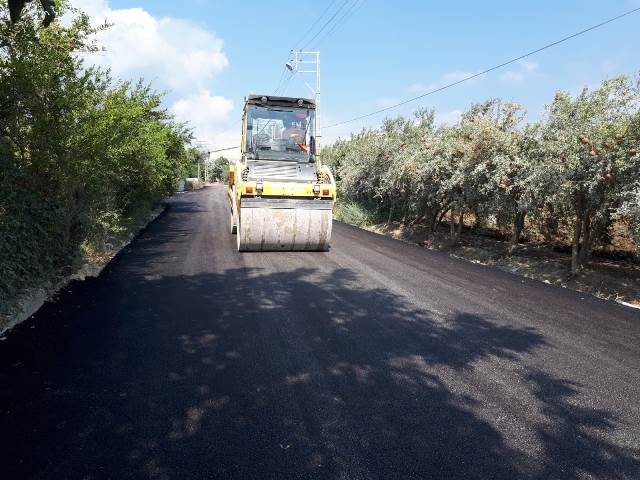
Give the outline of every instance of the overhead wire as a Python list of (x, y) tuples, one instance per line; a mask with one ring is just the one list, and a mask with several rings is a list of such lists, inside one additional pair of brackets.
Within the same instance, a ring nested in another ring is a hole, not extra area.
[(351, 0), (345, 0), (338, 9), (322, 26), (310, 40), (306, 42), (304, 46), (299, 50), (305, 50), (328, 26), (342, 10)]
[(276, 95), (278, 91), (281, 87), (281, 85), (283, 81), (287, 71), (286, 67), (283, 67), (282, 70), (281, 74), (275, 89), (272, 91), (274, 91), (274, 95)]
[[(284, 95), (294, 75), (290, 72), (289, 78), (285, 77), (288, 72), (286, 66), (284, 66), (275, 89), (273, 91), (273, 95)], [(294, 45), (294, 50), (296, 45), (298, 45), (313, 31), (315, 27), (325, 16), (330, 10), (337, 0), (332, 0), (305, 32)], [(331, 18), (325, 23), (311, 40), (311, 41), (316, 38), (318, 33), (320, 33), (344, 6), (349, 0), (345, 0), (345, 2)], [(306, 48), (306, 45), (302, 48), (300, 50)]]
[(226, 151), (236, 149), (240, 147), (238, 146), (234, 146), (232, 147), (228, 147), (220, 149), (212, 150), (207, 153), (214, 153)]
[[(331, 30), (335, 30), (336, 24), (344, 19), (353, 9), (353, 7), (361, 0), (345, 0), (335, 12), (327, 20), (320, 28), (313, 37), (307, 41), (303, 47), (299, 49), (301, 51), (305, 49), (314, 42), (318, 35), (325, 31), (325, 35), (321, 38), (326, 38), (326, 33), (325, 29), (330, 25), (349, 2), (354, 1), (351, 5), (338, 20), (333, 23)], [(319, 22), (336, 2), (336, 0), (333, 0), (301, 38), (302, 41), (309, 33), (313, 31), (315, 24)], [(292, 73), (281, 85), (277, 88), (276, 93), (277, 93), (281, 90), (281, 95), (284, 95), (294, 76)]]
[(396, 108), (445, 90), (504, 67), (570, 40), (599, 28), (640, 11), (640, 7), (637, 7), (621, 14), (572, 34), (536, 49), (481, 71), (445, 85), (431, 90), (425, 93), (377, 110), (326, 126), (323, 126), (324, 129), (331, 128), (349, 123), (376, 115)]
[[(628, 10), (628, 11), (599, 23), (591, 26), (521, 55), (481, 71), (445, 85), (431, 90), (425, 93), (383, 108), (339, 122), (322, 127), (325, 129), (332, 128), (376, 115), (399, 107), (453, 87), (501, 68), (573, 39), (638, 12), (640, 7)], [(229, 147), (218, 151), (230, 150), (239, 147)], [(288, 79), (290, 81), (292, 77)]]
[(324, 10), (321, 14), (310, 26), (300, 39), (294, 43), (294, 48), (295, 50), (295, 46), (300, 45), (307, 36), (314, 28), (317, 23), (320, 22), (325, 15), (329, 10), (336, 2), (338, 0), (332, 0), (329, 4)]
[(354, 0), (350, 7), (345, 12), (334, 24), (331, 29), (326, 31), (318, 40), (315, 45), (320, 45), (324, 40), (332, 35), (338, 28), (344, 24), (350, 15), (355, 13), (358, 9), (364, 5), (364, 0)]
[[(289, 73), (286, 67), (283, 67), (279, 79), (273, 92), (273, 95), (284, 95), (294, 75), (290, 74), (288, 78), (286, 73)], [(296, 45), (298, 45), (313, 31), (316, 26), (327, 14), (337, 1), (338, 0), (332, 0), (294, 45), (294, 50)], [(333, 20), (340, 12), (351, 0), (345, 0), (338, 10), (324, 23), (316, 33), (300, 50), (305, 48), (322, 33)], [(230, 150), (239, 147), (230, 147), (213, 151), (214, 152)], [(347, 13), (351, 11), (354, 5), (353, 5), (348, 9)], [(343, 15), (338, 21), (342, 20), (347, 15)], [(354, 0), (354, 4), (360, 1), (361, 0)]]
[[(322, 127), (325, 129), (347, 124), (385, 112), (445, 90), (504, 67), (575, 38), (597, 29), (631, 15), (640, 11), (640, 7), (636, 7), (621, 14), (601, 22), (569, 35), (531, 51), (481, 71), (445, 85), (431, 90), (425, 93), (383, 108), (339, 122)], [(239, 147), (228, 147), (219, 151), (230, 150)]]
[[(294, 46), (291, 51), (295, 50), (297, 46), (301, 44), (310, 33), (314, 30), (316, 26), (325, 16), (330, 10), (337, 0), (332, 0), (305, 32), (294, 44)], [(281, 91), (285, 91), (288, 85), (292, 78), (286, 78), (287, 68), (283, 67), (281, 74), (275, 89), (273, 91), (275, 96)], [(321, 31), (326, 27), (326, 23), (318, 30)], [(335, 15), (328, 20), (329, 22)], [(306, 45), (300, 49), (306, 48)], [(317, 35), (312, 38), (316, 38)]]

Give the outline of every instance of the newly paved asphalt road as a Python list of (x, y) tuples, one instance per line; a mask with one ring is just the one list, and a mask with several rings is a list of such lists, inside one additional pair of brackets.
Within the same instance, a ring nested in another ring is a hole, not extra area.
[(0, 343), (0, 479), (81, 479), (339, 479), (505, 479), (640, 478), (640, 312), (628, 308), (491, 269), (336, 223), (330, 253), (238, 253), (230, 233), (223, 186), (177, 196), (168, 210), (98, 278), (75, 283)]

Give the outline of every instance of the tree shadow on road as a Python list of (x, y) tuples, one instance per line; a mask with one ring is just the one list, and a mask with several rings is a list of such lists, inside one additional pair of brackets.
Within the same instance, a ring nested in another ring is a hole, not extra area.
[(615, 418), (608, 411), (577, 411), (568, 402), (577, 387), (542, 372), (528, 373), (533, 399), (552, 423), (536, 430), (543, 452), (538, 455), (514, 447), (482, 405), (484, 387), (467, 384), (465, 378), (484, 365), (519, 365), (521, 358), (546, 344), (536, 329), (514, 327), (494, 319), (463, 312), (442, 316), (416, 308), (403, 297), (383, 288), (366, 288), (353, 271), (303, 269), (274, 273), (248, 268), (229, 269), (222, 274), (175, 276), (146, 276), (140, 263), (123, 263), (99, 278), (75, 285), (37, 314), (37, 320), (22, 325), (0, 348), (0, 427), (3, 433), (3, 470), (17, 478), (337, 478), (549, 478), (564, 472), (563, 478), (578, 478), (582, 472), (610, 478), (630, 478), (640, 471), (638, 459), (603, 435), (584, 435), (589, 425), (606, 434), (616, 428)]
[[(582, 405), (577, 399), (580, 395), (580, 385), (574, 382), (558, 378), (541, 371), (532, 371), (526, 376), (547, 420), (536, 428), (543, 447), (546, 461), (538, 477), (550, 479), (577, 478), (614, 478), (629, 479), (640, 478), (640, 451), (636, 448), (613, 443), (609, 437), (610, 433), (615, 432), (620, 423), (615, 412), (589, 406)], [(623, 439), (624, 443), (637, 442), (639, 433), (636, 426), (636, 437)]]

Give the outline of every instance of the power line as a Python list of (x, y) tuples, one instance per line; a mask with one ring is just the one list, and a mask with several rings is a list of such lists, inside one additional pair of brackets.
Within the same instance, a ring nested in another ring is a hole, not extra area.
[[(382, 113), (431, 95), (453, 87), (506, 66), (582, 35), (640, 11), (640, 7), (628, 11), (597, 24), (548, 44), (502, 63), (448, 84), (425, 93), (390, 106), (362, 115), (343, 121), (323, 127), (324, 128), (331, 128), (350, 123)], [(346, 0), (338, 10), (323, 26), (310, 41), (306, 44), (304, 48), (317, 37), (350, 0)], [(290, 76), (283, 85), (283, 91), (286, 89), (293, 76)], [(230, 150), (240, 147), (236, 146), (214, 151), (214, 152)], [(341, 20), (346, 17), (346, 13), (334, 25), (334, 29)], [(328, 7), (319, 18), (323, 17)], [(334, 1), (329, 6), (333, 5)]]
[(354, 1), (349, 8), (334, 24), (332, 28), (324, 33), (317, 41), (317, 45), (321, 44), (321, 43), (341, 26), (350, 15), (353, 11), (355, 13), (356, 10), (364, 5), (364, 0), (354, 0)]
[(281, 95), (284, 95), (286, 91), (294, 77), (294, 74), (290, 74), (289, 78), (287, 78), (287, 79), (283, 85), (281, 93)]
[[(345, 0), (335, 12), (328, 19), (320, 28), (310, 40), (306, 42), (304, 46), (298, 50), (304, 50), (324, 31), (351, 0)], [(311, 32), (312, 32), (316, 25), (328, 13), (337, 0), (333, 0), (310, 27), (296, 44), (298, 44)], [(281, 89), (281, 95), (283, 95), (288, 87), (294, 75), (292, 73), (289, 78), (288, 78), (282, 83), (283, 79), (282, 75), (274, 94), (278, 94)], [(354, 5), (361, 0), (353, 0), (353, 3), (346, 13), (348, 13), (352, 10)], [(343, 15), (338, 21), (333, 24), (334, 29), (339, 21), (343, 19), (346, 15)]]
[(285, 68), (285, 71), (290, 74), (289, 75), (288, 77), (284, 78), (283, 77), (283, 81), (279, 87), (274, 91), (274, 95), (278, 95), (278, 94), (282, 95), (286, 89), (293, 78), (294, 74), (290, 72)]
[[(294, 45), (294, 47), (299, 44), (313, 31), (317, 24), (321, 21), (334, 5), (337, 0), (332, 0), (302, 36)], [(292, 73), (287, 79), (286, 76), (287, 70), (284, 66), (275, 89), (273, 91), (273, 95), (278, 95), (280, 91), (284, 94), (290, 83), (294, 75)], [(304, 50), (311, 42), (317, 38), (319, 34), (323, 31), (348, 3), (350, 0), (345, 0), (338, 10), (329, 18), (309, 41), (299, 50)], [(348, 14), (353, 8), (353, 4), (347, 12)], [(354, 4), (357, 2), (361, 0), (354, 0)], [(339, 19), (342, 20), (345, 15), (344, 15)]]
[[(322, 12), (319, 17), (318, 16), (314, 22), (313, 21), (305, 33), (296, 41), (292, 50), (293, 51), (297, 45), (299, 45), (306, 38), (308, 34), (312, 32), (317, 24), (324, 18), (327, 13), (336, 2), (338, 0), (332, 0)], [(283, 67), (281, 74), (276, 87), (273, 91), (276, 96), (281, 89), (286, 89), (288, 83), (291, 79), (290, 78), (286, 79), (285, 76), (287, 72), (286, 67)], [(317, 36), (317, 35), (312, 38), (312, 40)], [(287, 58), (285, 62), (289, 59)]]
[(335, 18), (340, 12), (351, 0), (345, 0), (335, 13), (330, 17), (316, 33), (300, 50), (305, 50), (318, 36)]
[(276, 92), (279, 90), (282, 83), (286, 74), (287, 69), (285, 68), (287, 67), (283, 67), (281, 74), (276, 87), (274, 90), (274, 95), (278, 93)]
[(225, 148), (208, 151), (209, 154), (214, 153), (226, 151), (236, 149), (241, 147), (239, 146), (235, 146), (231, 147), (227, 147)]
[(294, 47), (302, 43), (302, 42), (307, 36), (314, 28), (317, 23), (320, 22), (325, 15), (335, 3), (338, 0), (332, 0), (319, 17), (312, 23), (308, 29), (300, 39), (296, 42), (295, 41)]
[(601, 27), (637, 12), (640, 11), (640, 7), (638, 7), (612, 18), (560, 39), (495, 66), (486, 69), (475, 74), (470, 75), (457, 81), (452, 82), (441, 87), (436, 88), (418, 96), (405, 100), (393, 105), (362, 115), (343, 121), (322, 127), (326, 129), (350, 123), (382, 113), (425, 97), (442, 91), (501, 68), (560, 44)]

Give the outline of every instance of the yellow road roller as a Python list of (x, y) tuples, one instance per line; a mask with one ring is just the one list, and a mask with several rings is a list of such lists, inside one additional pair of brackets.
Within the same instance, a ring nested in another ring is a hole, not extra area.
[(230, 232), (237, 235), (237, 246), (239, 251), (325, 251), (329, 249), (332, 227), (333, 208), (336, 198), (336, 184), (330, 169), (321, 163), (316, 139), (315, 102), (311, 99), (258, 95), (249, 95), (244, 99), (241, 156), (230, 168), (227, 194), (230, 202)]

